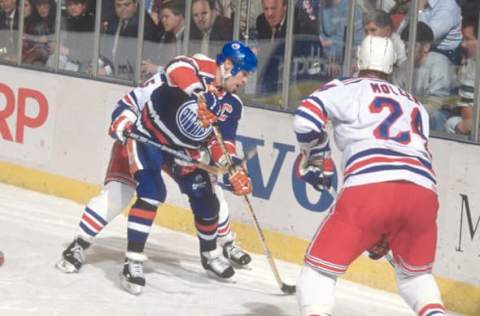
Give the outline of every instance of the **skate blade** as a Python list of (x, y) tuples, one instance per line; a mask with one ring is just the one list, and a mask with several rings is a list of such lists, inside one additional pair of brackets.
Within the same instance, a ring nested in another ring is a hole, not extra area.
[(60, 260), (60, 261), (56, 263), (55, 267), (61, 271), (68, 274), (73, 273), (78, 273), (79, 271), (74, 265), (70, 263), (63, 259)]
[(209, 270), (206, 270), (207, 276), (215, 280), (219, 281), (223, 283), (236, 283), (237, 281), (236, 277), (234, 274), (232, 277), (228, 278), (223, 278), (219, 276), (213, 272)]
[(237, 269), (248, 270), (252, 270), (252, 268), (250, 264), (250, 263), (245, 264), (243, 265), (230, 260), (229, 261), (231, 264), (233, 268)]
[(121, 276), (121, 284), (124, 289), (128, 292), (133, 295), (140, 295), (143, 291), (143, 289), (144, 287), (140, 285), (131, 283), (122, 275)]

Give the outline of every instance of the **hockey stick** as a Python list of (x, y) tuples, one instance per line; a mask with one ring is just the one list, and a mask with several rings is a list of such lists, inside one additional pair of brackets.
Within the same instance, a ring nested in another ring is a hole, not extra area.
[[(263, 248), (265, 256), (267, 257), (271, 270), (273, 273), (278, 285), (283, 293), (288, 294), (294, 294), (296, 291), (296, 285), (289, 285), (283, 282), (280, 276), (279, 272), (277, 268), (270, 250), (267, 245), (265, 237), (252, 206), (252, 205), (248, 196), (244, 195), (244, 199), (246, 203), (248, 211), (252, 219), (258, 236), (261, 244)], [(231, 158), (226, 149), (226, 147), (222, 135), (217, 125), (212, 125), (215, 136), (219, 144), (226, 159), (227, 163), (227, 168), (230, 175), (234, 172), (233, 167), (233, 162)]]
[(163, 144), (158, 143), (147, 137), (137, 133), (131, 132), (126, 135), (126, 137), (137, 141), (141, 143), (147, 144), (157, 148), (164, 152), (171, 154), (172, 156), (195, 166), (208, 172), (213, 174), (222, 175), (226, 173), (225, 169), (209, 165), (203, 162), (197, 160), (181, 152)]

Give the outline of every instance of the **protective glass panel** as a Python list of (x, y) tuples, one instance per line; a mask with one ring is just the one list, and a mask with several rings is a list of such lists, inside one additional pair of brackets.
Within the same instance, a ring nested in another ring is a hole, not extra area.
[(159, 68), (165, 66), (170, 60), (179, 55), (184, 54), (183, 45), (185, 30), (185, 1), (176, 0), (168, 1), (160, 1), (152, 1), (145, 18), (145, 27), (143, 53), (141, 68), (141, 79), (145, 80), (157, 72)]
[(328, 81), (331, 78), (327, 72), (324, 51), (319, 37), (320, 19), (322, 4), (320, 1), (299, 1), (295, 7), (293, 25), (292, 50), (292, 55), (290, 67), (289, 84), (289, 99), (284, 108), (293, 111), (298, 105), (300, 100), (309, 94), (323, 83)]
[(58, 69), (78, 73), (82, 73), (92, 75), (93, 67), (92, 61), (93, 57), (95, 19), (95, 3), (87, 0), (65, 0), (62, 2), (65, 9), (62, 13), (59, 53), (59, 62)]
[(109, 76), (121, 79), (129, 80), (133, 80), (135, 72), (137, 55), (137, 47), (139, 20), (139, 3), (135, 0), (114, 0), (112, 1), (102, 1), (102, 17), (100, 41), (100, 50), (97, 75), (102, 76)]
[[(18, 23), (19, 11), (17, 7), (17, 0), (1, 0), (0, 3), (0, 59), (7, 62), (16, 62), (17, 60), (18, 38), (19, 40), (18, 31)], [(31, 12), (32, 8), (30, 2), (27, 0), (25, 4), (25, 15), (27, 12)]]
[[(447, 136), (451, 133), (447, 124), (449, 118), (458, 114), (458, 108), (455, 101), (458, 89), (456, 75), (462, 59), (461, 48), (462, 39), (461, 26), (462, 17), (460, 8), (456, 2), (448, 2), (448, 9), (451, 13), (448, 18), (452, 28), (444, 32), (438, 32), (439, 28), (446, 22), (445, 18), (438, 14), (440, 9), (444, 10), (446, 2), (438, 2), (434, 5), (422, 6), (424, 2), (420, 1), (418, 21), (416, 27), (415, 44), (409, 48), (408, 41), (410, 25), (408, 13), (399, 25), (398, 32), (405, 45), (406, 49), (414, 55), (413, 79), (411, 92), (423, 103), (430, 115), (430, 130), (433, 134)], [(396, 70), (393, 77), (393, 82), (403, 88), (408, 89), (408, 70), (407, 63), (402, 63)], [(411, 5), (409, 10), (414, 10)]]
[(38, 0), (31, 2), (31, 10), (27, 10), (28, 4), (25, 5), (25, 13), (22, 55), (22, 63), (38, 67), (43, 67), (54, 68), (55, 34), (56, 17), (57, 7), (57, 3), (53, 0)]

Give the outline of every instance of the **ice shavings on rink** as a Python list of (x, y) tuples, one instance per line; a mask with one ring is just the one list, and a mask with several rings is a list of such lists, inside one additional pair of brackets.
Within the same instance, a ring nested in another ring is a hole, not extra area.
[[(147, 245), (146, 254), (150, 257), (145, 266), (147, 283), (142, 296), (131, 296), (120, 287), (119, 276), (126, 247), (126, 219), (122, 216), (113, 221), (99, 236), (94, 245), (87, 252), (87, 261), (80, 273), (67, 275), (54, 268), (55, 263), (60, 257), (61, 252), (72, 239), (75, 233), (83, 206), (68, 200), (0, 184), (0, 248), (5, 254), (5, 263), (0, 269), (0, 315), (6, 316), (17, 315), (68, 315), (72, 316), (91, 315), (174, 315), (277, 316), (298, 315), (295, 297), (283, 295), (278, 288), (265, 257), (261, 255), (254, 255), (250, 270), (237, 270), (237, 284), (221, 283), (207, 277), (200, 263), (196, 237), (154, 226)], [(337, 290), (336, 316), (388, 315), (393, 316), (414, 315), (399, 296), (365, 287), (351, 282), (340, 280)], [(277, 261), (281, 276), (286, 283), (294, 284), (300, 269), (299, 265)]]

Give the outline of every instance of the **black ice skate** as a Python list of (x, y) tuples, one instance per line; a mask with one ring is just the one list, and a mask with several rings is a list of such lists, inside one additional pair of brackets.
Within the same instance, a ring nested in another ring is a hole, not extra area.
[(228, 282), (235, 282), (234, 275), (235, 273), (233, 268), (227, 259), (223, 256), (218, 248), (216, 250), (210, 251), (201, 252), (201, 262), (208, 275), (217, 279), (221, 281)]
[(143, 264), (147, 259), (147, 257), (141, 253), (127, 252), (126, 257), (124, 264), (123, 270), (120, 275), (121, 280), (121, 284), (128, 292), (132, 294), (137, 295), (141, 294), (146, 283), (143, 270)]
[(242, 268), (249, 268), (249, 263), (252, 261), (251, 256), (242, 249), (232, 241), (226, 243), (222, 246), (223, 250), (223, 253), (224, 257), (228, 259), (235, 267)]
[(75, 273), (79, 271), (85, 261), (85, 257), (84, 252), (91, 244), (80, 237), (78, 237), (62, 252), (62, 258), (58, 263), (57, 261), (56, 267), (60, 270), (66, 273)]

